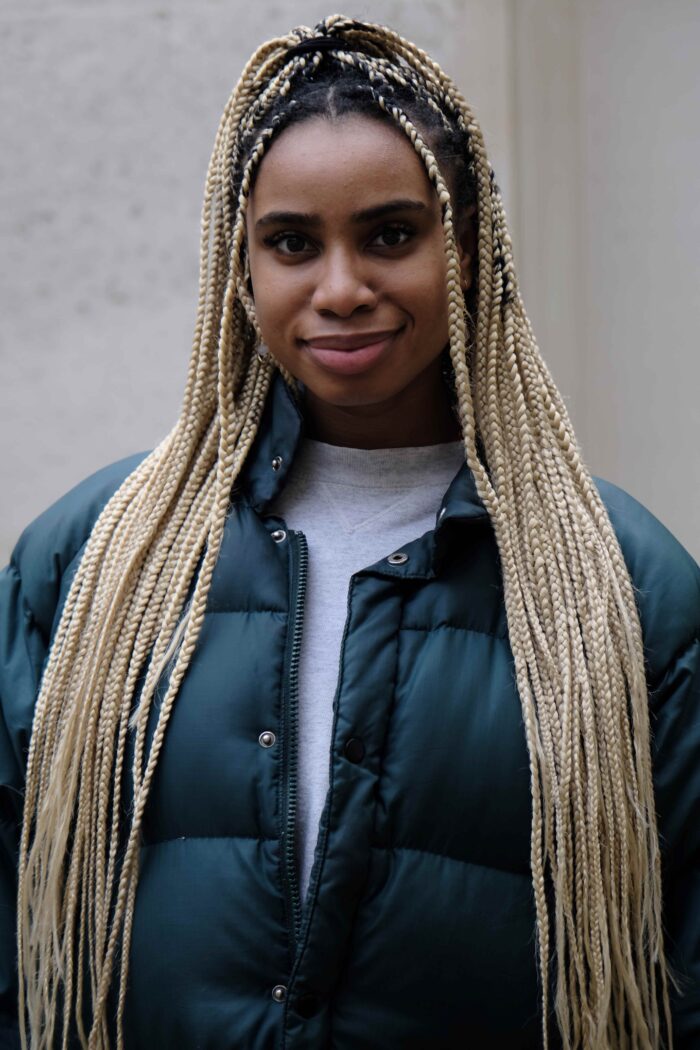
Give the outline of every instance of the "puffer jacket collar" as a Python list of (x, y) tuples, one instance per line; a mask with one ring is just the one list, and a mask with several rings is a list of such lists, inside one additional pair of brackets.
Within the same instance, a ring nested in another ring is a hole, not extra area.
[[(256, 511), (263, 514), (284, 486), (304, 433), (305, 423), (301, 408), (294, 399), (281, 373), (277, 372), (273, 378), (258, 432), (234, 492)], [(455, 525), (488, 519), (488, 513), (477, 491), (473, 473), (465, 462), (460, 468), (446, 491), (436, 516), (436, 525), (428, 544), (422, 537), (401, 548), (410, 556), (404, 565), (390, 565), (385, 560), (369, 568), (386, 576), (431, 578), (436, 575), (450, 541), (456, 534)]]

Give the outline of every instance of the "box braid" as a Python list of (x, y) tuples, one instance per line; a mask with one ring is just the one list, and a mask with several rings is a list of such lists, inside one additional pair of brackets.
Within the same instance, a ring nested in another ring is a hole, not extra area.
[[(245, 242), (245, 218), (256, 171), (275, 136), (291, 125), (318, 115), (333, 121), (357, 113), (389, 122), (404, 132), (422, 159), (441, 205), (447, 264), (450, 370), (468, 464), (491, 520), (501, 557), (506, 613), (530, 761), (532, 801), (531, 860), (542, 1004), (542, 1046), (549, 1047), (549, 973), (552, 960), (556, 979), (554, 1010), (565, 1050), (652, 1050), (671, 1041), (668, 979), (662, 935), (660, 859), (652, 783), (648, 703), (640, 625), (632, 583), (603, 503), (581, 456), (566, 408), (540, 354), (520, 296), (503, 206), (476, 118), (451, 80), (427, 54), (386, 27), (333, 15), (312, 29), (301, 27), (264, 44), (252, 55), (226, 105), (208, 166), (202, 215), (199, 294), (191, 360), (181, 412), (173, 429), (112, 496), (93, 528), (68, 594), (42, 679), (29, 749), (18, 887), (19, 1006), (22, 1047), (67, 1049), (71, 1027), (87, 1050), (106, 1050), (111, 1046), (106, 1006), (117, 966), (119, 970), (116, 1043), (123, 1050), (123, 1020), (143, 814), (172, 707), (197, 642), (233, 487), (255, 437), (275, 368), (298, 397), (295, 381), (270, 355), (262, 355)], [(477, 208), (478, 258), (473, 302), (462, 293), (454, 223), (473, 200)], [(130, 732), (133, 739), (133, 805), (125, 822), (122, 784)], [(150, 746), (146, 730), (157, 687), (164, 690)], [(85, 973), (89, 976), (90, 1004), (83, 1002)]]

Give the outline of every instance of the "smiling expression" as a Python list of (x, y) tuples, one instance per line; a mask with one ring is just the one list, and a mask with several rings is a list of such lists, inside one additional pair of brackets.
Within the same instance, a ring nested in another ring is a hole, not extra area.
[[(247, 240), (255, 305), (262, 336), (274, 357), (305, 385), (308, 406), (319, 424), (335, 415), (382, 419), (384, 429), (398, 425), (406, 412), (422, 413), (428, 424), (444, 411), (445, 389), (441, 379), (439, 357), (449, 338), (444, 241), (439, 202), (422, 162), (403, 132), (377, 120), (352, 116), (333, 123), (319, 117), (288, 128), (275, 140), (260, 165), (247, 212)], [(469, 256), (460, 248), (465, 288), (469, 281)]]

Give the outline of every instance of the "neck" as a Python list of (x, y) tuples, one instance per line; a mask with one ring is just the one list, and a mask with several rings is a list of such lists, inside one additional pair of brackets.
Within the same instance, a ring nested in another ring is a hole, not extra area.
[(460, 440), (462, 435), (458, 418), (451, 404), (440, 370), (435, 369), (436, 381), (428, 386), (424, 382), (403, 390), (393, 397), (374, 404), (355, 406), (340, 406), (321, 401), (307, 388), (305, 396), (306, 433), (308, 437), (333, 445), (367, 449), (425, 446)]

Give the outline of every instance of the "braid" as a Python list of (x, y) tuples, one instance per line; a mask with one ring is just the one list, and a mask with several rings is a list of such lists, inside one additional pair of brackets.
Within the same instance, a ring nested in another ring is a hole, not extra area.
[[(492, 523), (501, 561), (507, 621), (529, 755), (532, 801), (531, 864), (541, 985), (543, 1047), (549, 1047), (550, 961), (557, 972), (554, 1007), (565, 1050), (653, 1050), (672, 1037), (661, 919), (661, 874), (652, 782), (648, 705), (640, 625), (632, 583), (605, 507), (583, 462), (565, 405), (541, 356), (519, 293), (505, 213), (478, 123), (454, 83), (424, 51), (385, 27), (333, 14), (313, 30), (302, 26), (261, 46), (249, 60), (224, 109), (208, 169), (202, 210), (199, 291), (192, 352), (180, 415), (172, 431), (123, 483), (97, 519), (69, 590), (43, 676), (29, 748), (18, 885), (19, 1001), (22, 1046), (42, 1050), (53, 1046), (59, 1026), (64, 1050), (74, 1025), (82, 1048), (110, 1048), (106, 1003), (118, 971), (116, 1042), (120, 1050), (137, 884), (140, 835), (150, 788), (177, 693), (197, 644), (233, 487), (255, 438), (275, 367), (298, 397), (296, 382), (279, 364), (254, 352), (262, 338), (249, 285), (245, 222), (251, 188), (269, 144), (288, 126), (317, 115), (335, 121), (352, 112), (388, 122), (402, 131), (420, 156), (441, 205), (446, 259), (450, 364), (466, 459)], [(461, 288), (454, 212), (476, 201), (478, 249), (474, 320)], [(125, 825), (122, 781), (131, 742), (133, 802)], [(150, 744), (146, 732), (161, 681), (163, 691)], [(89, 974), (90, 1022), (85, 1027), (84, 976)]]

